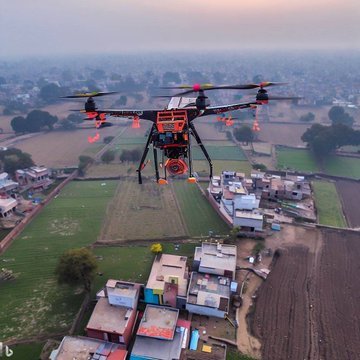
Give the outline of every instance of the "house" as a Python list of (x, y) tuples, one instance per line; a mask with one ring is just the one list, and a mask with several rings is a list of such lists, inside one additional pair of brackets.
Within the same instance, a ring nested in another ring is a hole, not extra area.
[(137, 306), (141, 285), (139, 284), (115, 280), (108, 280), (104, 290), (105, 296), (99, 299), (94, 309), (86, 328), (87, 336), (94, 338), (121, 344), (123, 347), (127, 348), (130, 342), (138, 312), (137, 311)]
[(135, 342), (131, 353), (130, 360), (169, 360), (167, 359), (177, 360), (181, 358), (181, 354), (187, 348), (189, 340), (191, 322), (179, 319), (179, 310), (173, 308), (151, 305), (147, 305), (139, 326), (136, 336)]
[(220, 318), (225, 318), (229, 311), (231, 288), (231, 280), (229, 277), (192, 272), (188, 292), (186, 308), (189, 312), (201, 315), (212, 316)]
[(33, 189), (35, 190), (41, 188), (47, 188), (52, 182), (51, 178), (50, 180), (51, 171), (45, 167), (41, 166), (34, 166), (27, 169), (20, 170), (16, 170), (15, 175), (16, 180), (22, 188)]
[(13, 214), (13, 213), (16, 209), (16, 207), (18, 204), (17, 200), (11, 197), (9, 198), (0, 198), (0, 218), (4, 218), (8, 217)]
[(167, 254), (159, 254), (155, 257), (144, 293), (145, 297), (145, 302), (149, 304), (165, 305), (181, 309), (185, 309), (188, 278), (187, 261), (187, 257)]
[(65, 336), (62, 340), (58, 349), (52, 351), (49, 360), (100, 360), (125, 360), (127, 355), (127, 351), (120, 348), (120, 345), (109, 342), (83, 337)]
[(238, 210), (238, 208), (235, 212), (233, 220), (233, 226), (235, 227), (239, 226), (242, 230), (255, 231), (262, 231), (263, 229), (264, 222), (264, 218), (263, 214), (260, 213), (255, 211), (250, 211)]
[(0, 174), (0, 196), (3, 197), (7, 197), (8, 195), (12, 195), (19, 185), (17, 182), (12, 181), (9, 177), (8, 173), (4, 172)]
[(235, 279), (236, 269), (237, 250), (236, 246), (216, 243), (209, 243), (203, 242), (201, 247), (196, 247), (195, 250), (193, 265), (193, 270), (203, 273), (219, 275)]

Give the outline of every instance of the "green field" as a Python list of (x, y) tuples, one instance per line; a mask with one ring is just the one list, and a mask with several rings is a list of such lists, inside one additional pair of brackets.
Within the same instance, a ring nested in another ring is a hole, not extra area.
[(230, 229), (211, 206), (206, 198), (201, 193), (196, 184), (191, 184), (181, 181), (173, 181), (173, 185), (175, 190), (176, 196), (189, 232), (191, 236), (207, 236), (210, 230), (218, 234), (228, 234)]
[(316, 161), (309, 150), (303, 149), (297, 149), (277, 147), (276, 151), (278, 168), (281, 169), (287, 169), (305, 172), (313, 172), (318, 173), (323, 172), (329, 175), (346, 177), (360, 179), (360, 158), (339, 156), (330, 156), (323, 160), (321, 166)]
[(345, 218), (343, 215), (341, 204), (339, 197), (337, 193), (335, 184), (330, 182), (322, 181), (313, 181), (312, 185), (315, 197), (315, 202), (317, 210), (318, 216), (318, 220), (320, 224), (338, 227), (345, 227), (347, 226)]
[[(212, 160), (225, 160), (234, 161), (238, 160), (242, 161), (247, 160), (243, 152), (240, 147), (236, 146), (224, 146), (208, 145), (210, 146), (205, 145), (207, 151), (209, 155)], [(206, 159), (199, 146), (192, 146), (192, 156), (194, 160), (202, 160)]]
[(327, 174), (331, 175), (348, 177), (351, 178), (360, 179), (360, 158), (347, 157), (337, 156), (332, 156), (325, 160), (323, 165)]
[(72, 182), (63, 189), (58, 197), (51, 202), (28, 226), (7, 251), (0, 258), (2, 266), (12, 270), (20, 276), (14, 281), (2, 283), (0, 287), (0, 339), (4, 340), (13, 337), (24, 338), (44, 333), (58, 333), (68, 329), (71, 324), (83, 298), (82, 292), (78, 289), (65, 286), (58, 286), (55, 281), (54, 272), (60, 254), (70, 248), (86, 246), (96, 241), (101, 228), (104, 212), (108, 202), (113, 196), (117, 183), (113, 181), (106, 181), (106, 186), (102, 180), (90, 182)]
[(276, 147), (277, 161), (277, 165), (278, 169), (283, 170), (287, 169), (299, 171), (304, 172), (319, 172), (319, 169), (315, 160), (312, 156), (309, 150), (304, 149), (300, 149), (282, 148)]
[(44, 343), (32, 343), (30, 344), (24, 344), (12, 346), (10, 347), (13, 352), (13, 356), (11, 356), (11, 360), (38, 360), (40, 357), (41, 352), (44, 345)]

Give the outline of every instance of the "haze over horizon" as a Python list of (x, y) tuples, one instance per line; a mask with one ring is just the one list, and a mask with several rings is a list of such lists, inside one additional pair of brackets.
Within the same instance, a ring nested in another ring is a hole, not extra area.
[(0, 14), (0, 39), (2, 46), (0, 53), (0, 58), (32, 56), (82, 54), (120, 53), (148, 51), (177, 51), (262, 49), (266, 50), (277, 49), (287, 50), (300, 49), (329, 49), (360, 50), (360, 2), (356, 0), (319, 0), (315, 2), (308, 0), (291, 2), (283, 0), (257, 0), (245, 3), (235, 0), (225, 0), (220, 2), (200, 0), (196, 1), (186, 0), (177, 1), (161, 0), (150, 1), (146, 0), (106, 0), (102, 1), (84, 0), (53, 2), (42, 0), (27, 1), (13, 0), (2, 3)]

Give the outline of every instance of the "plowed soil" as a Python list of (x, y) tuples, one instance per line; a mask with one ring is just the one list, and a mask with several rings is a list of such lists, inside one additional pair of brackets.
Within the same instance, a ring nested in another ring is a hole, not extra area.
[(360, 214), (359, 210), (360, 198), (360, 183), (351, 181), (342, 180), (336, 182), (337, 191), (340, 196), (344, 213), (348, 223), (351, 227), (356, 228), (360, 228)]
[(360, 329), (358, 325), (360, 320), (360, 279), (358, 275), (358, 261), (360, 254), (360, 234), (356, 232), (324, 229), (320, 233), (316, 230), (307, 233), (306, 244), (311, 240), (318, 244), (315, 248), (307, 245), (289, 244), (279, 251), (274, 259), (272, 271), (259, 290), (252, 322), (252, 330), (262, 343), (262, 359), (356, 359), (360, 353)]

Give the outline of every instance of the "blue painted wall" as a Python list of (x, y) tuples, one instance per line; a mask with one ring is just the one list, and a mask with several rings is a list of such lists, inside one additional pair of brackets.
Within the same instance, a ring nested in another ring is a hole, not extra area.
[(147, 303), (154, 304), (159, 304), (159, 296), (154, 294), (153, 293), (152, 289), (146, 288), (145, 289), (144, 294), (145, 298), (145, 302)]

